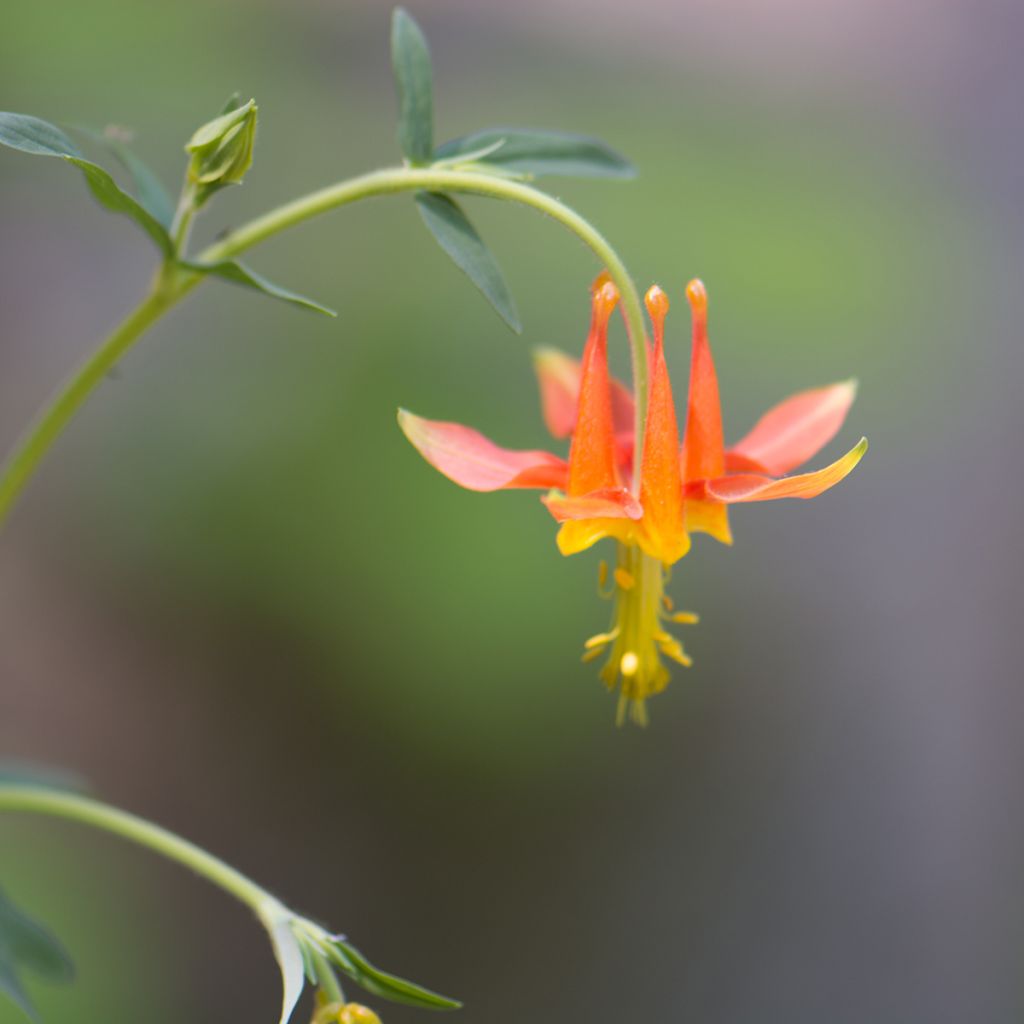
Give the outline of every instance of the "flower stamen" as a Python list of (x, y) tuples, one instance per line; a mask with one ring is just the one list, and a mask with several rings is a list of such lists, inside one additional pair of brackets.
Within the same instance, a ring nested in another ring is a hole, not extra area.
[(668, 616), (669, 620), (675, 623), (681, 624), (694, 625), (700, 622), (698, 614), (691, 612), (683, 611), (675, 612)]
[(614, 572), (614, 579), (619, 588), (626, 590), (632, 590), (637, 583), (631, 573), (621, 567), (617, 567)]
[(619, 543), (618, 565), (612, 573), (615, 606), (612, 629), (589, 638), (585, 643), (584, 662), (608, 654), (600, 676), (610, 690), (620, 688), (617, 723), (621, 725), (628, 716), (635, 723), (645, 725), (647, 721), (645, 699), (665, 689), (670, 678), (663, 657), (688, 667), (692, 664), (681, 643), (663, 627), (667, 621), (689, 624), (697, 621), (697, 616), (688, 612), (673, 612), (674, 604), (664, 591), (669, 571), (661, 561), (646, 554), (637, 545)]

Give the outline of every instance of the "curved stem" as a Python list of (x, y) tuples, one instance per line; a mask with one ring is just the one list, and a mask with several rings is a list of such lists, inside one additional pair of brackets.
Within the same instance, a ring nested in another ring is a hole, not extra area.
[(37, 787), (14, 785), (0, 785), (0, 811), (20, 812), (45, 815), (74, 821), (112, 833), (151, 850), (186, 867), (235, 897), (262, 917), (269, 910), (280, 906), (278, 900), (234, 868), (192, 843), (146, 820), (91, 799), (73, 794)]
[[(228, 260), (285, 229), (333, 209), (366, 198), (409, 191), (425, 190), (465, 193), (510, 200), (543, 212), (569, 229), (587, 245), (607, 269), (620, 293), (631, 349), (635, 402), (634, 488), (639, 488), (647, 404), (647, 363), (644, 320), (640, 296), (622, 260), (601, 233), (564, 203), (526, 184), (470, 170), (399, 167), (372, 172), (300, 197), (253, 220), (198, 254), (198, 262), (210, 263)], [(30, 477), (73, 416), (118, 360), (150, 326), (204, 279), (204, 275), (165, 263), (150, 294), (74, 373), (64, 388), (33, 423), (0, 473), (0, 526)]]
[(214, 262), (232, 257), (288, 227), (358, 199), (412, 190), (459, 192), (509, 200), (534, 208), (564, 225), (587, 245), (607, 269), (619, 291), (630, 344), (635, 397), (634, 450), (634, 487), (639, 487), (646, 417), (648, 381), (645, 323), (640, 295), (624, 263), (604, 236), (583, 217), (555, 198), (522, 182), (469, 170), (403, 167), (372, 172), (325, 188), (279, 207), (239, 228), (222, 241), (207, 248), (198, 257), (201, 262)]

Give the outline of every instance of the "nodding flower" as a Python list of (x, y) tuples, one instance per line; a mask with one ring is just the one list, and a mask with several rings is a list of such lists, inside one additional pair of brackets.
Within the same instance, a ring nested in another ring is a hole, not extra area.
[(825, 469), (785, 477), (835, 437), (856, 394), (852, 380), (798, 393), (769, 410), (739, 442), (727, 449), (724, 444), (718, 384), (707, 335), (707, 292), (698, 279), (685, 289), (692, 313), (692, 353), (684, 435), (680, 445), (676, 411), (664, 353), (664, 329), (670, 301), (657, 285), (649, 290), (645, 299), (654, 341), (648, 344), (649, 392), (639, 475), (634, 472), (632, 392), (609, 374), (607, 350), (608, 324), (619, 298), (614, 283), (604, 273), (593, 283), (590, 327), (581, 361), (552, 348), (534, 354), (545, 423), (556, 438), (570, 438), (568, 461), (549, 452), (502, 449), (476, 431), (458, 424), (425, 420), (401, 409), (398, 420), (407, 437), (431, 465), (466, 489), (481, 491), (535, 487), (549, 491), (541, 499), (560, 525), (556, 541), (563, 555), (581, 552), (605, 537), (617, 541), (617, 565), (609, 582), (606, 564), (601, 562), (601, 591), (615, 600), (613, 626), (585, 643), (585, 661), (608, 654), (601, 676), (610, 690), (620, 688), (618, 719), (646, 723), (646, 699), (666, 687), (670, 676), (662, 656), (688, 667), (692, 661), (665, 626), (696, 623), (694, 613), (676, 611), (665, 589), (668, 570), (690, 550), (691, 534), (704, 531), (727, 545), (732, 542), (727, 506), (736, 503), (817, 496), (847, 476), (867, 450), (866, 438)]

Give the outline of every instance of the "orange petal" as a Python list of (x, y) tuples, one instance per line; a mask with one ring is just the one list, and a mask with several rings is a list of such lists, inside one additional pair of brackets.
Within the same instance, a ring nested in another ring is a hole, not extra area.
[(867, 439), (863, 438), (852, 450), (831, 465), (815, 472), (786, 477), (776, 480), (757, 474), (737, 474), (699, 482), (693, 489), (694, 495), (713, 501), (728, 504), (742, 502), (771, 500), (785, 498), (813, 498), (834, 486), (849, 474), (862, 458), (868, 447)]
[(670, 565), (684, 555), (689, 546), (689, 541), (685, 531), (678, 431), (674, 403), (669, 376), (664, 356), (664, 323), (669, 307), (667, 296), (655, 285), (648, 291), (645, 300), (652, 324), (654, 338), (640, 490), (644, 513), (643, 526), (639, 539), (640, 546), (649, 554)]
[(570, 496), (580, 496), (591, 492), (617, 488), (620, 484), (617, 468), (615, 433), (611, 407), (610, 379), (607, 362), (607, 327), (610, 316), (618, 300), (617, 290), (610, 281), (599, 278), (594, 290), (592, 322), (582, 361), (577, 421), (571, 442), (567, 491)]
[[(802, 464), (812, 457), (837, 434), (856, 395), (856, 382), (851, 380), (825, 387), (804, 391), (790, 397), (765, 413), (750, 432), (730, 450), (727, 456), (739, 457), (754, 463), (753, 471), (758, 472), (756, 465), (763, 467), (761, 471), (773, 476), (781, 475)], [(730, 459), (730, 469), (739, 469), (734, 460)]]
[(725, 472), (724, 447), (718, 382), (707, 336), (707, 295), (702, 281), (692, 280), (685, 289), (692, 309), (693, 336), (687, 417), (681, 458), (684, 478), (689, 481), (719, 477)]
[(546, 488), (566, 486), (569, 471), (565, 461), (547, 452), (510, 450), (499, 447), (478, 432), (460, 424), (427, 420), (400, 409), (398, 415), (399, 425), (409, 440), (429, 463), (450, 479), (467, 489), (485, 492), (506, 488)]
[(770, 475), (768, 468), (756, 460), (741, 454), (733, 450), (726, 450), (724, 460), (726, 473), (753, 473), (765, 475)]
[(543, 347), (534, 350), (533, 357), (534, 367), (539, 383), (543, 418), (550, 433), (557, 438), (569, 437), (575, 427), (579, 395), (581, 370), (579, 361), (555, 348)]
[(644, 512), (640, 503), (626, 488), (616, 488), (592, 492), (583, 496), (571, 497), (555, 492), (545, 496), (541, 499), (558, 522), (563, 523), (569, 521), (602, 518), (625, 518), (633, 520), (640, 520)]
[[(534, 366), (539, 382), (544, 421), (553, 437), (562, 438), (570, 436), (576, 425), (582, 371), (580, 361), (555, 348), (541, 347), (533, 350)], [(632, 440), (634, 405), (631, 391), (619, 380), (610, 376), (612, 415), (616, 433)]]

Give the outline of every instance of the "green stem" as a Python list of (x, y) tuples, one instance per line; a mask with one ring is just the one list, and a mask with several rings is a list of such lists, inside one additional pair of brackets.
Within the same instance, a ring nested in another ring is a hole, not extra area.
[(187, 246), (192, 225), (196, 212), (194, 187), (187, 182), (183, 188), (179, 202), (170, 230), (174, 252), (183, 256)]
[(317, 984), (330, 1003), (346, 1003), (344, 993), (333, 968), (325, 956), (316, 948), (312, 946), (306, 946), (307, 950), (313, 965), (317, 980)]
[[(605, 266), (619, 290), (631, 348), (635, 401), (634, 489), (639, 487), (646, 415), (648, 380), (644, 317), (639, 294), (622, 260), (601, 233), (580, 215), (556, 199), (524, 183), (468, 170), (400, 167), (376, 171), (328, 187), (285, 204), (257, 218), (201, 252), (197, 261), (210, 263), (230, 259), (282, 231), (325, 212), (369, 197), (419, 190), (466, 193), (514, 201), (547, 214), (579, 237)], [(78, 369), (58, 395), (33, 424), (0, 473), (0, 526), (40, 462), (81, 405), (134, 342), (157, 320), (204, 279), (202, 275), (166, 265), (151, 293)], [(179, 229), (184, 241), (188, 218), (179, 218)]]
[(0, 785), (0, 811), (19, 812), (52, 816), (74, 821), (106, 831), (145, 847), (188, 868), (232, 895), (263, 918), (271, 910), (282, 907), (277, 899), (232, 867), (194, 844), (146, 820), (91, 799), (73, 794), (38, 787), (14, 785)]
[(624, 263), (604, 236), (583, 217), (552, 196), (521, 182), (468, 170), (404, 167), (373, 172), (328, 187), (283, 205), (255, 219), (199, 254), (199, 261), (210, 262), (231, 258), (284, 229), (358, 199), (412, 190), (459, 192), (509, 200), (534, 208), (565, 226), (589, 247), (608, 271), (619, 290), (630, 343), (635, 399), (635, 431), (634, 482), (638, 488), (645, 430), (648, 381), (645, 323), (640, 295)]
[(174, 304), (176, 297), (155, 289), (122, 323), (78, 369), (63, 389), (30, 426), (0, 475), (0, 525), (4, 521), (12, 506), (45, 455), (83, 403), (136, 340)]

